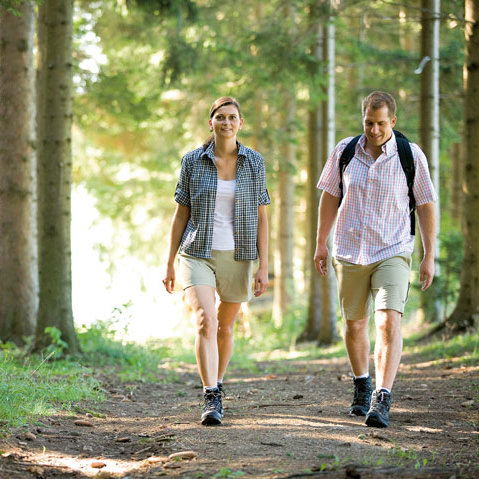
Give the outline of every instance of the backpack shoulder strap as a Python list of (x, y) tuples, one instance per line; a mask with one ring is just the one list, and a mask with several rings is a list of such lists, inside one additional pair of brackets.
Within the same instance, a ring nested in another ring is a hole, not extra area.
[(340, 181), (339, 180), (340, 197), (339, 204), (341, 203), (343, 196), (343, 174), (347, 166), (354, 156), (355, 150), (356, 145), (362, 135), (358, 135), (351, 140), (346, 146), (342, 153), (339, 161), (339, 165)]
[(415, 235), (415, 209), (416, 205), (413, 190), (415, 171), (414, 160), (409, 140), (400, 131), (393, 130), (395, 135), (398, 149), (398, 152), (402, 168), (406, 177), (407, 184), (408, 188), (409, 204), (411, 224), (411, 235)]

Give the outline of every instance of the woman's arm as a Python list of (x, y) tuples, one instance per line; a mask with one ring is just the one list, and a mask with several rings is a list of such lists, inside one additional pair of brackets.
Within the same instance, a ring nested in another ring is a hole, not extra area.
[(173, 292), (175, 285), (175, 274), (174, 261), (181, 242), (181, 239), (186, 228), (190, 215), (190, 208), (182, 205), (178, 204), (173, 217), (170, 232), (169, 246), (167, 263), (166, 274), (163, 283), (166, 289), (169, 293)]
[(258, 219), (257, 242), (259, 261), (259, 267), (255, 276), (254, 295), (259, 296), (266, 291), (268, 284), (268, 221), (266, 209), (266, 205), (260, 205), (258, 208)]

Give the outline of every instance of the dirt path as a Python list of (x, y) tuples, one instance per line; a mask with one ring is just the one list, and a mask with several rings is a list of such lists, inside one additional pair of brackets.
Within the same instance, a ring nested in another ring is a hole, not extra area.
[[(347, 411), (353, 389), (346, 360), (296, 361), (258, 364), (260, 373), (252, 375), (241, 371), (231, 371), (227, 383), (224, 424), (218, 427), (204, 427), (199, 424), (201, 393), (195, 367), (186, 365), (178, 373), (178, 382), (171, 384), (113, 384), (105, 381), (108, 400), (102, 405), (84, 404), (75, 417), (66, 414), (43, 419), (41, 423), (19, 430), (0, 444), (0, 478), (76, 478), (95, 477), (150, 478), (164, 475), (191, 479), (233, 477), (291, 478), (295, 477), (374, 478), (384, 477), (453, 478), (479, 478), (479, 367), (455, 367), (418, 362), (414, 357), (405, 357), (397, 380), (390, 427), (386, 429), (372, 429), (364, 426), (361, 419), (348, 417)], [(192, 450), (197, 457), (168, 460), (169, 454)]]

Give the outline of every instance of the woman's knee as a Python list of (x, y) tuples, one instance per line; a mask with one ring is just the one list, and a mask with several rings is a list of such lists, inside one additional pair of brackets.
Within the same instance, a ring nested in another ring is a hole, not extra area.
[(219, 324), (218, 331), (218, 336), (222, 337), (223, 338), (229, 338), (233, 336), (234, 332), (234, 322), (226, 324)]

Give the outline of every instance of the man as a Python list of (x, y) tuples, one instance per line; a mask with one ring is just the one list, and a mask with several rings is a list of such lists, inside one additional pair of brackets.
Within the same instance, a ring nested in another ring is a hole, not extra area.
[[(317, 243), (314, 259), (317, 271), (323, 275), (327, 273), (327, 238), (338, 215), (333, 247), (333, 264), (336, 274), (342, 315), (345, 320), (345, 343), (354, 378), (354, 397), (350, 409), (350, 415), (366, 416), (366, 425), (376, 427), (388, 427), (392, 395), (392, 387), (400, 362), (402, 350), (401, 320), (408, 292), (414, 237), (411, 233), (411, 226), (407, 180), (401, 164), (393, 128), (396, 123), (396, 102), (388, 93), (374, 91), (362, 101), (363, 133), (355, 146), (354, 155), (342, 175), (342, 191), (341, 195), (339, 159), (352, 137), (339, 142), (325, 166), (318, 183), (318, 188), (323, 190), (320, 201)], [(434, 274), (434, 259), (436, 224), (434, 202), (437, 198), (431, 181), (425, 156), (418, 146), (410, 143), (416, 173), (412, 189), (416, 203), (419, 227), (424, 248), (424, 256), (420, 265), (420, 280), (424, 291), (431, 285)], [(376, 387), (374, 391), (369, 373), (369, 348), (368, 322), (373, 299), (377, 334), (374, 359), (376, 376)]]

